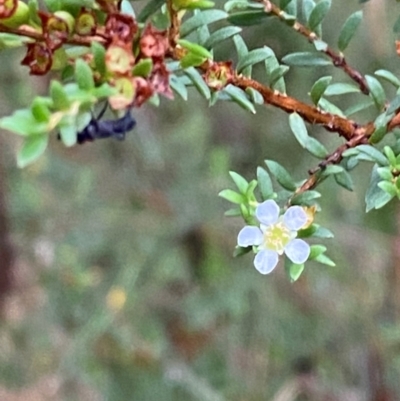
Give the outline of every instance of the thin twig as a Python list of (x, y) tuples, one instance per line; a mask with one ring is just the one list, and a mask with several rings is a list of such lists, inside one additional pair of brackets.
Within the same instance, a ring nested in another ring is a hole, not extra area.
[[(37, 41), (45, 41), (45, 37), (42, 33), (35, 30), (35, 29), (24, 26), (17, 28), (10, 28), (0, 24), (0, 32), (12, 34), (29, 38), (33, 39)], [(64, 41), (65, 44), (69, 44), (90, 47), (93, 42), (95, 41), (104, 45), (107, 41), (103, 37), (95, 35), (96, 36), (84, 36), (74, 35)]]
[(336, 132), (341, 136), (348, 140), (352, 138), (359, 127), (355, 122), (346, 118), (326, 112), (302, 102), (294, 98), (273, 90), (250, 78), (245, 77), (241, 75), (235, 75), (232, 80), (232, 84), (243, 89), (250, 88), (256, 89), (263, 97), (265, 103), (272, 105), (281, 109), (288, 113), (296, 112), (306, 121), (312, 124), (319, 124), (329, 131)]
[[(369, 95), (369, 90), (368, 85), (364, 76), (357, 70), (352, 67), (347, 63), (343, 54), (336, 52), (327, 45), (322, 52), (331, 58), (334, 66), (341, 69), (353, 80), (359, 85), (360, 89), (364, 94)], [(275, 16), (287, 25), (287, 22), (284, 17), (286, 13), (269, 0), (257, 0), (264, 4), (266, 13), (271, 14)], [(320, 40), (316, 33), (312, 31), (296, 20), (292, 27), (292, 28), (303, 36), (307, 38), (310, 43), (314, 43), (316, 40)]]
[(329, 165), (339, 164), (343, 158), (343, 153), (348, 149), (353, 148), (359, 145), (368, 143), (368, 138), (372, 135), (373, 131), (373, 125), (374, 124), (370, 123), (365, 126), (359, 128), (355, 134), (352, 139), (341, 145), (332, 153), (323, 160), (317, 167), (312, 169), (309, 171), (310, 177), (296, 190), (295, 194), (299, 194), (308, 190), (310, 190), (316, 187), (322, 178), (319, 173), (325, 168)]
[(168, 32), (169, 41), (170, 45), (170, 49), (174, 49), (176, 47), (176, 43), (179, 37), (180, 25), (180, 20), (178, 14), (178, 13), (174, 8), (172, 0), (167, 0), (167, 7), (170, 18), (170, 26)]

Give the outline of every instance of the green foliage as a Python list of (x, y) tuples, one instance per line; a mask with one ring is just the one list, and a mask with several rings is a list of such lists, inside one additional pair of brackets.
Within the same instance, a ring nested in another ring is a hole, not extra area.
[(326, 16), (331, 6), (331, 1), (329, 0), (322, 0), (313, 8), (308, 19), (308, 26), (313, 32), (319, 26)]
[(337, 44), (340, 51), (344, 51), (348, 46), (354, 35), (361, 21), (363, 16), (362, 11), (356, 11), (348, 17), (341, 30), (339, 34), (338, 42)]
[[(11, 237), (18, 245), (17, 276), (29, 280), (28, 267), (34, 272), (34, 293), (39, 292), (40, 306), (10, 320), (6, 313), (1, 333), (8, 345), (0, 357), (1, 389), (28, 386), (57, 366), (55, 381), (61, 383), (57, 400), (100, 398), (115, 401), (124, 399), (207, 400), (277, 399), (299, 379), (290, 369), (303, 355), (319, 361), (312, 370), (318, 393), (309, 398), (346, 398), (353, 388), (369, 380), (350, 356), (357, 342), (364, 351), (363, 360), (377, 354), (371, 343), (386, 351), (397, 348), (398, 326), (391, 317), (397, 315), (396, 286), (384, 278), (396, 276), (391, 269), (396, 216), (376, 210), (400, 199), (399, 79), (395, 66), (398, 59), (392, 46), (375, 48), (374, 39), (397, 19), (397, 3), (385, 4), (389, 21), (378, 21), (369, 13), (367, 25), (381, 27), (372, 36), (356, 34), (362, 19), (362, 5), (342, 3), (339, 7), (326, 0), (275, 0), (271, 3), (236, 0), (223, 2), (176, 0), (168, 3), (164, 0), (109, 2), (91, 1), (29, 1), (25, 24), (8, 30), (1, 23), (0, 44), (4, 93), (3, 112), (15, 108), (13, 114), (0, 118), (0, 127), (19, 136), (17, 145), (11, 135), (4, 135), (4, 152), (16, 148), (18, 167), (32, 166), (25, 171), (15, 170), (6, 154), (8, 200), (12, 212)], [(251, 267), (259, 246), (235, 247), (237, 235), (243, 225), (260, 227), (255, 213), (259, 204), (274, 199), (280, 209), (280, 220), (293, 205), (307, 213), (308, 222), (290, 234), (310, 245), (310, 254), (305, 263), (297, 264), (284, 255), (278, 256), (293, 287), (282, 281), (282, 271), (263, 278)], [(89, 126), (95, 130), (98, 111), (105, 102), (110, 106), (99, 122), (107, 136), (128, 110), (134, 115), (138, 125), (123, 143), (103, 140), (77, 147), (78, 135)], [(86, 35), (63, 31), (59, 20), (51, 20), (54, 10), (70, 13), (75, 23), (81, 11), (95, 16), (95, 29)], [(383, 354), (381, 380), (396, 389), (399, 370), (396, 358), (388, 360)], [(29, 91), (28, 73), (47, 75), (51, 70), (51, 79), (40, 85), (41, 97)], [(220, 214), (227, 201), (233, 205), (224, 215), (236, 218), (226, 223)], [(22, 50), (26, 52), (21, 71), (14, 65)], [(255, 366), (246, 364), (256, 354), (260, 356)], [(335, 231), (336, 238), (328, 252), (326, 246)], [(23, 388), (10, 396), (31, 394)], [(362, 214), (365, 187), (365, 202), (368, 218)], [(255, 165), (266, 159), (265, 164), (254, 173)], [(22, 309), (11, 293), (10, 303)], [(385, 350), (387, 335), (395, 338)]]
[(330, 60), (323, 56), (317, 53), (309, 52), (296, 52), (287, 55), (282, 58), (282, 62), (290, 66), (305, 67), (327, 66), (333, 64)]

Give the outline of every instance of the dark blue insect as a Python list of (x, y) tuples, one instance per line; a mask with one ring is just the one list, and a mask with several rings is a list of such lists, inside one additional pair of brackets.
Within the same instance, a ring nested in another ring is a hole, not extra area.
[[(126, 133), (133, 129), (136, 125), (136, 121), (131, 114), (130, 109), (128, 109), (124, 116), (118, 119), (99, 121), (104, 114), (108, 105), (107, 102), (103, 109), (96, 118), (94, 116), (87, 126), (81, 131), (77, 133), (77, 143), (80, 144), (98, 139), (108, 138), (112, 137), (118, 140), (124, 140)], [(60, 140), (60, 135), (57, 136)]]

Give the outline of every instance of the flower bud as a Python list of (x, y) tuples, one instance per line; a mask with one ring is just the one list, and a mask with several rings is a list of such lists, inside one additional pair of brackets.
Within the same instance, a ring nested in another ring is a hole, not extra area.
[(69, 13), (65, 11), (57, 11), (53, 14), (58, 18), (66, 23), (68, 30), (68, 34), (70, 34), (73, 32), (75, 24), (75, 20), (73, 16)]
[(87, 36), (94, 35), (96, 30), (96, 23), (97, 23), (95, 14), (91, 11), (87, 11), (83, 9), (82, 10), (76, 19), (75, 30), (76, 33), (81, 36)]

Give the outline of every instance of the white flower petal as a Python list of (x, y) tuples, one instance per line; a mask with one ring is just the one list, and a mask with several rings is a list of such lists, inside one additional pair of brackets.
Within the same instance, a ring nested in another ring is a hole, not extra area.
[(242, 247), (246, 247), (255, 245), (259, 245), (262, 243), (263, 239), (263, 235), (261, 231), (258, 227), (254, 226), (246, 226), (239, 232), (237, 240), (238, 241), (238, 245)]
[(256, 209), (255, 213), (257, 218), (260, 222), (266, 226), (269, 226), (277, 221), (279, 217), (280, 209), (276, 202), (273, 200), (267, 200), (259, 205)]
[(254, 261), (254, 265), (257, 270), (262, 274), (265, 275), (271, 273), (272, 271), (276, 266), (278, 262), (279, 257), (277, 252), (269, 250), (262, 250), (256, 254)]
[(283, 217), (283, 221), (285, 225), (288, 229), (296, 231), (300, 229), (304, 226), (307, 221), (307, 215), (303, 208), (299, 206), (293, 206), (288, 208)]
[(308, 243), (301, 239), (294, 239), (288, 243), (284, 251), (288, 258), (294, 263), (299, 264), (303, 264), (308, 258), (310, 254), (310, 247)]

